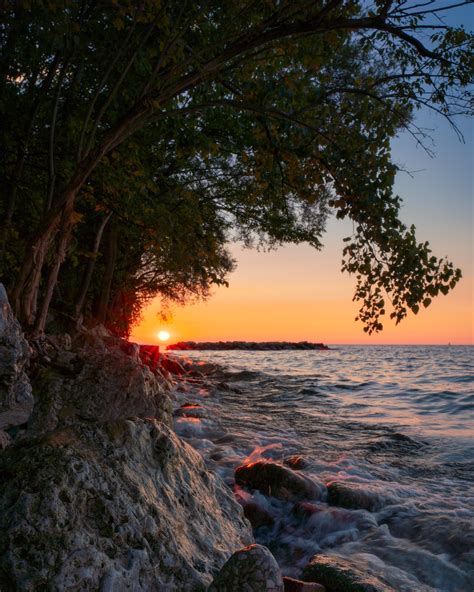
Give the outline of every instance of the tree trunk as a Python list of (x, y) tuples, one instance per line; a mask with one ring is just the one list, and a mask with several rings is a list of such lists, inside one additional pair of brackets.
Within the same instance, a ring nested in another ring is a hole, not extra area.
[(74, 316), (76, 320), (78, 319), (84, 304), (87, 293), (88, 292), (99, 249), (103, 233), (106, 226), (112, 215), (111, 211), (105, 218), (100, 225), (96, 235), (92, 255), (88, 262), (87, 268), (84, 277), (74, 309)]
[(28, 326), (33, 324), (36, 310), (36, 306), (43, 267), (47, 253), (56, 233), (60, 227), (63, 209), (74, 208), (77, 195), (104, 155), (118, 145), (136, 129), (138, 129), (138, 124), (150, 110), (149, 106), (139, 103), (124, 116), (106, 135), (102, 143), (90, 152), (78, 165), (74, 174), (67, 185), (54, 201), (52, 207), (45, 215), (37, 233), (28, 243), (23, 262), (11, 296), (15, 311), (20, 321)]
[(55, 249), (53, 259), (47, 279), (42, 304), (39, 313), (36, 318), (33, 333), (33, 337), (37, 337), (43, 333), (45, 327), (47, 315), (53, 294), (56, 285), (60, 267), (66, 256), (67, 248), (69, 244), (73, 226), (72, 217), (74, 202), (65, 205), (60, 221), (58, 237), (58, 243)]
[(99, 323), (104, 324), (106, 320), (112, 284), (113, 276), (115, 270), (118, 248), (118, 233), (116, 224), (113, 224), (109, 230), (108, 250), (106, 268), (103, 280), (103, 285), (100, 296), (97, 313), (97, 319)]
[(34, 321), (36, 309), (35, 305), (38, 295), (42, 273), (46, 256), (57, 232), (61, 230), (61, 237), (65, 236), (61, 228), (64, 212), (74, 210), (77, 195), (90, 174), (104, 154), (96, 151), (87, 158), (77, 169), (75, 174), (62, 192), (58, 194), (49, 211), (45, 214), (37, 232), (28, 243), (21, 269), (12, 292), (12, 300), (16, 314), (22, 323), (31, 326)]

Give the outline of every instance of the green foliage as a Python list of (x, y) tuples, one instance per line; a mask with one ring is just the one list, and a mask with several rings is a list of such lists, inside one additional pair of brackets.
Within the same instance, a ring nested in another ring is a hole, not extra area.
[[(62, 1), (34, 2), (6, 2), (0, 21), (0, 121), (3, 132), (0, 157), (1, 275), (34, 318), (37, 304), (53, 292), (54, 304), (76, 315), (81, 307), (86, 317), (100, 317), (107, 300), (109, 322), (125, 333), (144, 302), (156, 294), (180, 302), (208, 295), (211, 284), (222, 285), (233, 264), (225, 249), (227, 241), (237, 239), (263, 246), (305, 241), (319, 249), (328, 215), (353, 219), (355, 231), (344, 248), (343, 270), (357, 275), (356, 299), (361, 303), (360, 319), (368, 332), (380, 330), (389, 302), (396, 322), (453, 288), (461, 276), (451, 263), (436, 258), (399, 220), (400, 198), (391, 193), (396, 169), (391, 160), (390, 140), (403, 128), (423, 142), (424, 137), (413, 123), (417, 108), (431, 108), (454, 123), (454, 116), (471, 112), (472, 36), (464, 30), (441, 26), (432, 7), (396, 0), (369, 5), (351, 0), (339, 2), (267, 1), (172, 2), (115, 0), (107, 3)], [(67, 257), (54, 292), (48, 287), (59, 254), (61, 237), (68, 242)], [(113, 231), (120, 237), (114, 248)], [(111, 283), (103, 279), (113, 271)]]

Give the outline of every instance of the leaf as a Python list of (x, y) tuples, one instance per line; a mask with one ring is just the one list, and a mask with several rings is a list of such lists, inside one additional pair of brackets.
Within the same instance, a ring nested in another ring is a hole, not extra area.
[(76, 211), (73, 211), (70, 217), (70, 221), (74, 224), (81, 222), (84, 218), (84, 214), (80, 213)]

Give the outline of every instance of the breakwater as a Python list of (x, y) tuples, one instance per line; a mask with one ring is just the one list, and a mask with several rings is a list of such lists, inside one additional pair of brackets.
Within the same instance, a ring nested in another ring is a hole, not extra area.
[(199, 351), (226, 351), (233, 350), (256, 351), (303, 350), (328, 350), (329, 348), (322, 343), (314, 343), (306, 341), (297, 342), (275, 341), (260, 342), (244, 341), (232, 341), (204, 342), (185, 341), (167, 345), (167, 350), (173, 350), (190, 351), (194, 350)]

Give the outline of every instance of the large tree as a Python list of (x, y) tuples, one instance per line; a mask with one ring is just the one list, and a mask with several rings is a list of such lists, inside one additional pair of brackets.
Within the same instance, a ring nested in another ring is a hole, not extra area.
[[(450, 263), (432, 256), (426, 243), (417, 243), (413, 228), (407, 229), (398, 218), (400, 199), (392, 190), (396, 168), (390, 158), (390, 140), (403, 127), (420, 139), (412, 114), (422, 105), (450, 119), (469, 112), (469, 85), (472, 74), (472, 37), (461, 28), (445, 27), (441, 18), (450, 5), (433, 1), (378, 0), (374, 3), (339, 0), (179, 2), (81, 1), (5, 2), (0, 24), (0, 110), (4, 132), (1, 171), (3, 179), (2, 220), (3, 271), (13, 275), (11, 294), (18, 315), (26, 325), (41, 333), (57, 283), (59, 271), (75, 237), (80, 237), (90, 195), (108, 214), (140, 224), (148, 207), (144, 192), (153, 203), (150, 212), (158, 212), (171, 193), (190, 208), (208, 201), (208, 212), (249, 240), (255, 237), (269, 242), (307, 241), (318, 248), (328, 210), (354, 221), (354, 236), (347, 239), (343, 268), (357, 276), (356, 298), (361, 301), (360, 317), (368, 331), (380, 330), (387, 295), (397, 321), (455, 285), (461, 274)], [(97, 195), (97, 187), (109, 184), (117, 193), (115, 160), (121, 160), (129, 177), (123, 184), (129, 199)], [(150, 251), (141, 251), (134, 273), (139, 275), (141, 262), (150, 269)], [(129, 143), (141, 146), (136, 160), (125, 164)], [(149, 188), (133, 190), (135, 173)], [(15, 260), (14, 243), (23, 260)], [(164, 263), (155, 257), (155, 272)]]

